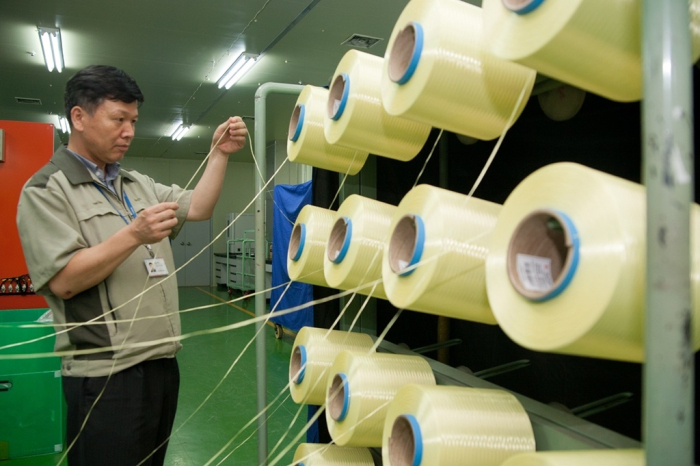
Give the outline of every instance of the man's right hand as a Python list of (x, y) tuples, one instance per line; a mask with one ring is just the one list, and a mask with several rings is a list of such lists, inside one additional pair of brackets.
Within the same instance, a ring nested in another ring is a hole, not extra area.
[(164, 202), (145, 209), (138, 213), (137, 217), (129, 226), (132, 232), (141, 244), (154, 244), (159, 242), (170, 235), (173, 229), (177, 224), (177, 220), (175, 216), (175, 212), (179, 207), (177, 203), (173, 202)]

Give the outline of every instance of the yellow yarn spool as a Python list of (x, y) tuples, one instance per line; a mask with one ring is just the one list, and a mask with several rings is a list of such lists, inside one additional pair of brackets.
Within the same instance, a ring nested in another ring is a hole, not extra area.
[(382, 445), (382, 434), (385, 418), (389, 404), (401, 387), (408, 384), (435, 385), (434, 375), (427, 361), (421, 357), (381, 353), (367, 354), (348, 351), (342, 351), (333, 362), (327, 383), (326, 416), (329, 431), (335, 443), (339, 445), (377, 447)]
[[(487, 290), (492, 309), (499, 324), (512, 340), (529, 349), (637, 362), (645, 360), (643, 344), (646, 268), (646, 190), (640, 185), (574, 163), (557, 163), (536, 171), (519, 184), (505, 202), (492, 236), (491, 247), (486, 266)], [(700, 229), (700, 207), (694, 204), (691, 214), (691, 283), (694, 300), (693, 315), (693, 349), (700, 349), (700, 250), (697, 240)]]
[(335, 221), (328, 239), (324, 261), (324, 270), (326, 281), (330, 287), (347, 290), (366, 285), (357, 291), (361, 294), (386, 299), (386, 294), (383, 286), (380, 282), (373, 290), (373, 285), (367, 285), (376, 280), (381, 280), (383, 251), (389, 235), (389, 227), (396, 207), (382, 202), (356, 195), (350, 195), (340, 206), (335, 217)]
[(301, 210), (294, 225), (290, 239), (287, 262), (288, 274), (291, 280), (328, 287), (324, 273), (323, 257), (325, 252), (326, 242), (334, 221), (335, 211), (306, 204)]
[(373, 346), (373, 339), (368, 334), (331, 330), (309, 327), (304, 327), (297, 333), (291, 353), (289, 372), (291, 396), (296, 403), (303, 404), (322, 405), (326, 398), (327, 380), (330, 368), (338, 354), (346, 350), (369, 353)]
[(383, 432), (382, 452), (384, 466), (456, 466), (466, 464), (477, 466), (499, 466), (509, 457), (526, 452), (535, 452), (534, 434), (528, 415), (513, 395), (501, 390), (446, 386), (431, 386), (407, 385), (400, 390), (390, 405), (386, 417)]
[(383, 255), (382, 274), (385, 291), (391, 303), (397, 307), (490, 324), (497, 323), (488, 303), (485, 279), (485, 264), (491, 232), (495, 226), (501, 205), (427, 185), (419, 185), (407, 193), (399, 204), (390, 228), (391, 236)]
[(320, 168), (352, 175), (357, 174), (363, 166), (369, 154), (365, 152), (328, 143), (323, 133), (323, 119), (328, 98), (328, 90), (312, 86), (305, 86), (298, 98), (290, 119), (287, 146), (287, 150), (290, 161), (314, 166)]
[(503, 466), (588, 466), (592, 465), (599, 466), (644, 466), (646, 463), (644, 450), (638, 449), (624, 449), (620, 450), (596, 450), (574, 451), (553, 451), (533, 453), (525, 453), (510, 458), (501, 465)]
[(328, 444), (316, 444), (302, 443), (297, 448), (293, 460), (294, 466), (375, 466), (371, 452), (367, 448), (355, 447), (340, 447), (336, 445)]
[(389, 115), (382, 106), (380, 85), (381, 81), (383, 60), (379, 57), (351, 49), (344, 56), (337, 66), (330, 88), (326, 114), (324, 118), (324, 133), (328, 142), (398, 160), (405, 161), (413, 159), (423, 147), (430, 133), (432, 126)]
[(389, 114), (403, 117), (461, 134), (484, 140), (494, 139), (503, 133), (521, 94), (525, 93), (516, 111), (514, 122), (525, 107), (535, 81), (536, 72), (521, 65), (495, 57), (488, 52), (482, 38), (482, 13), (479, 7), (457, 0), (411, 0), (398, 19), (388, 43), (384, 63), (381, 86), (383, 104)]
[[(518, 62), (552, 78), (565, 82), (613, 100), (626, 102), (639, 100), (642, 96), (641, 35), (641, 0), (483, 0), (485, 31), (484, 35), (492, 53), (501, 58)], [(691, 0), (690, 5), (690, 15), (694, 62), (700, 55), (700, 0)]]

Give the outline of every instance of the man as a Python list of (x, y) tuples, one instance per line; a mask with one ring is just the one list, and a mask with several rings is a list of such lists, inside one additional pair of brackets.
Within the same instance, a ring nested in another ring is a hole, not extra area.
[[(135, 81), (122, 71), (109, 66), (89, 66), (68, 80), (65, 95), (65, 108), (72, 131), (67, 147), (58, 148), (50, 161), (27, 182), (20, 197), (17, 220), (25, 256), (37, 293), (43, 294), (53, 311), (57, 332), (56, 351), (69, 352), (62, 359), (63, 387), (68, 409), (67, 431), (68, 445), (75, 441), (68, 454), (69, 465), (99, 465), (134, 466), (151, 455), (144, 465), (162, 465), (175, 414), (179, 385), (179, 374), (174, 354), (181, 348), (177, 286), (174, 277), (164, 279), (175, 270), (169, 239), (176, 236), (184, 222), (210, 219), (221, 189), (229, 154), (244, 147), (247, 130), (241, 118), (232, 116), (214, 131), (211, 157), (193, 192), (174, 186), (164, 186), (137, 172), (120, 169), (119, 164), (132, 141), (143, 96)], [(149, 289), (141, 298), (132, 299), (145, 289)]]

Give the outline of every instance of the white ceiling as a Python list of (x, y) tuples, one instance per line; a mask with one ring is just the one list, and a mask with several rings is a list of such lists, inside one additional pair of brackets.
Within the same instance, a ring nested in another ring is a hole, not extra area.
[[(341, 58), (350, 49), (340, 43), (355, 33), (384, 39), (366, 51), (382, 57), (395, 22), (409, 0), (122, 0), (114, 3), (95, 0), (1, 0), (0, 13), (0, 119), (58, 124), (57, 115), (63, 115), (63, 92), (65, 83), (76, 71), (90, 64), (107, 64), (122, 68), (137, 81), (145, 96), (145, 102), (141, 108), (136, 137), (126, 157), (156, 157), (166, 159), (202, 159), (208, 150), (213, 128), (230, 115), (254, 116), (254, 94), (259, 85), (266, 82), (299, 83), (323, 86), (327, 84)], [(37, 26), (60, 27), (66, 66), (62, 73), (48, 72), (44, 64)], [(285, 140), (290, 116), (296, 100), (295, 96), (273, 96), (268, 99), (268, 139)], [(218, 89), (216, 81), (242, 51), (263, 55), (241, 81), (228, 91)], [(178, 143), (169, 138), (177, 123), (193, 124), (192, 130)], [(39, 98), (43, 105), (16, 104), (15, 97)], [(236, 156), (236, 161), (253, 161), (247, 148)], [(246, 119), (252, 134), (254, 122)], [(59, 134), (62, 141), (67, 143), (67, 135)], [(479, 5), (481, 0), (469, 0)]]

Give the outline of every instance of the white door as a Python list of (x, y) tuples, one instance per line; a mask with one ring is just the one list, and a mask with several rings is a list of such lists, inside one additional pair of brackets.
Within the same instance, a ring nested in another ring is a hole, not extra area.
[(207, 221), (195, 222), (186, 222), (176, 239), (172, 243), (173, 254), (176, 267), (179, 268), (193, 257), (198, 256), (177, 273), (177, 278), (178, 286), (207, 286), (211, 285), (212, 253), (211, 246), (207, 246), (211, 241), (212, 235), (211, 231), (212, 227), (211, 219)]

